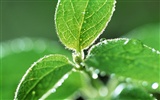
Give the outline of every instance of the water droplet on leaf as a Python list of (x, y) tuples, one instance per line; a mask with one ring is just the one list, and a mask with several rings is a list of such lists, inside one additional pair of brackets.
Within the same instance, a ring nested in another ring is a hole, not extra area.
[(80, 43), (82, 40), (82, 38), (80, 38)]
[(64, 81), (65, 80), (60, 80), (57, 84), (58, 87), (61, 86)]
[(107, 39), (105, 38), (101, 38), (100, 41), (101, 42), (105, 41)]
[(68, 78), (69, 74), (65, 74), (63, 78), (64, 78), (64, 80)]
[(130, 39), (132, 40), (127, 40), (124, 44), (123, 48), (125, 48), (123, 49), (127, 51), (127, 52), (136, 54), (141, 52), (143, 49), (144, 48), (142, 42), (138, 40), (134, 39)]
[(157, 89), (159, 85), (159, 84), (155, 82), (155, 83), (152, 84), (152, 89)]
[(114, 95), (117, 96), (119, 95), (126, 86), (125, 84), (121, 84), (117, 86), (114, 92)]
[(93, 79), (97, 79), (98, 77), (99, 76), (95, 73), (92, 73), (92, 77)]
[(35, 91), (32, 91), (32, 95), (35, 95)]
[(56, 89), (54, 88), (52, 89), (51, 90), (52, 93), (56, 92)]
[(99, 94), (103, 97), (107, 95), (108, 94), (108, 90), (107, 87), (101, 87), (99, 90)]
[(83, 16), (85, 13), (86, 12), (82, 12)]
[(92, 67), (90, 67), (89, 70), (92, 71), (95, 69)]
[(132, 80), (131, 78), (126, 78), (126, 82), (130, 83)]
[(153, 94), (150, 94), (151, 97), (153, 97)]
[(109, 76), (112, 78), (116, 76), (115, 73), (113, 73)]
[(101, 70), (97, 69), (96, 68), (95, 73), (99, 74), (101, 72), (99, 71)]
[(153, 47), (152, 52), (156, 52), (156, 51)]

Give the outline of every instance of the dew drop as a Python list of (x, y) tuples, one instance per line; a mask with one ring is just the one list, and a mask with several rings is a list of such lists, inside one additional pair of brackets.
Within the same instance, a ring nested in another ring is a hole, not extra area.
[(157, 84), (159, 83), (153, 83), (152, 85), (152, 89), (157, 89), (159, 85)]
[(153, 94), (150, 94), (151, 97), (153, 97)]
[(101, 72), (99, 71), (101, 70), (97, 69), (96, 68), (95, 73), (99, 74)]
[(32, 95), (35, 95), (35, 91), (32, 91)]
[(117, 86), (114, 92), (114, 95), (117, 96), (120, 94), (125, 87), (127, 85), (123, 84), (121, 84)]
[(63, 82), (61, 79), (56, 85), (57, 85), (57, 87), (61, 86)]
[(92, 71), (94, 70), (93, 67), (90, 67), (89, 70)]
[(69, 75), (67, 74), (65, 74), (63, 78), (64, 80), (68, 78)]
[(82, 40), (82, 38), (80, 38), (80, 43)]
[(85, 66), (85, 65), (82, 61), (80, 64), (81, 66)]
[(106, 39), (105, 41), (102, 42), (105, 44), (107, 44), (108, 43)]
[(153, 47), (152, 52), (156, 52), (156, 51)]
[(126, 82), (128, 82), (128, 83), (132, 81), (131, 78), (126, 78)]
[(107, 39), (105, 38), (101, 38), (100, 41), (101, 42), (105, 41)]
[(97, 79), (98, 77), (99, 76), (95, 73), (92, 73), (92, 77), (93, 79)]
[(78, 71), (74, 68), (71, 70), (74, 72)]
[(101, 76), (105, 76), (107, 74), (103, 71), (101, 71), (100, 74)]
[(56, 89), (54, 88), (52, 89), (51, 90), (52, 93), (56, 92)]
[(125, 48), (123, 49), (127, 51), (127, 52), (136, 54), (141, 52), (143, 49), (144, 48), (142, 42), (138, 40), (134, 39), (130, 39), (132, 40), (127, 40), (124, 44), (123, 48)]
[(107, 87), (101, 87), (99, 90), (99, 94), (103, 97), (107, 95), (108, 94), (108, 90)]
[(86, 12), (82, 12), (83, 16), (85, 13)]
[(112, 78), (116, 76), (113, 72), (110, 76)]

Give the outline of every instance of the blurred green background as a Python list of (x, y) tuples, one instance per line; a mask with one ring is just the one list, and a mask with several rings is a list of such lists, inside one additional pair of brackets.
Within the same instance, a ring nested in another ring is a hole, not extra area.
[[(1, 89), (0, 96), (1, 100), (13, 100), (15, 90), (21, 78), (25, 72), (33, 62), (37, 60), (47, 54), (54, 53), (59, 53), (67, 55), (71, 58), (71, 52), (67, 51), (58, 39), (55, 28), (54, 20), (54, 16), (57, 0), (1, 0), (0, 5), (0, 26), (1, 38), (0, 49), (1, 51), (0, 56), (1, 62), (0, 76), (1, 74), (0, 83), (1, 81), (0, 88)], [(116, 9), (110, 22), (104, 33), (99, 38), (105, 38), (132, 37), (137, 38), (141, 40), (148, 45), (156, 49), (160, 50), (160, 1), (158, 0), (117, 0)]]

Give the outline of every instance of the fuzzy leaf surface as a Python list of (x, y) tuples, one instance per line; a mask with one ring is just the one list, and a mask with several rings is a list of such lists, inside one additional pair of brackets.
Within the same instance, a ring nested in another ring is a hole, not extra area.
[(106, 72), (107, 74), (111, 74), (113, 73), (117, 75), (118, 76), (122, 76), (126, 78), (129, 78), (140, 81), (145, 81), (149, 83), (151, 83), (158, 82), (156, 83), (160, 84), (160, 52), (145, 45), (138, 40), (134, 39), (113, 39), (109, 40), (105, 40), (99, 43), (91, 48), (89, 53), (85, 61), (85, 64), (89, 67), (94, 67), (101, 70)]
[[(36, 62), (28, 69), (26, 73), (23, 77), (19, 85), (18, 86), (15, 96), (15, 99), (22, 100), (36, 100), (40, 99), (43, 95), (49, 91), (50, 91), (51, 94), (51, 89), (52, 89), (58, 86), (55, 86), (60, 80), (65, 75), (69, 72), (70, 72), (73, 67), (73, 66), (65, 56), (61, 55), (60, 55), (54, 54), (56, 55), (49, 55), (44, 57), (40, 59)], [(68, 91), (69, 93), (69, 90)]]
[(115, 4), (115, 0), (59, 0), (57, 6), (55, 17), (56, 28), (57, 30), (58, 35), (61, 41), (66, 47), (79, 52), (80, 51), (90, 46), (98, 37), (103, 31), (107, 24), (109, 22), (114, 10)]

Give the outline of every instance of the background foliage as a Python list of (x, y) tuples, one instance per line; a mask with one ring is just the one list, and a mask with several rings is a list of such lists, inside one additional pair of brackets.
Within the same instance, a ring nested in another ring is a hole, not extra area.
[[(1, 71), (0, 76), (1, 74), (0, 83), (1, 81), (0, 88), (1, 90), (0, 95), (2, 99), (13, 99), (14, 93), (19, 81), (25, 72), (33, 62), (47, 54), (54, 53), (60, 53), (68, 56), (72, 54), (64, 49), (63, 48), (57, 37), (55, 29), (54, 19), (54, 15), (55, 9), (57, 2), (57, 0), (44, 0), (46, 1), (38, 0), (1, 0), (1, 9), (0, 7), (1, 14), (0, 19), (1, 17), (0, 25), (1, 25), (0, 29), (1, 33), (1, 45), (0, 43), (1, 52), (0, 56), (1, 60), (0, 64), (1, 66)], [(143, 41), (150, 46), (160, 50), (160, 33), (157, 29), (159, 28), (160, 16), (159, 12), (160, 12), (159, 6), (160, 0), (140, 0), (142, 1), (136, 0), (117, 0), (116, 9), (110, 22), (104, 33), (100, 36), (107, 38), (127, 37), (131, 37), (138, 38)], [(145, 26), (150, 27), (156, 26), (156, 29), (152, 28), (145, 28)], [(142, 31), (144, 30), (155, 30), (153, 31)], [(141, 33), (137, 33), (140, 29)], [(131, 35), (128, 34), (135, 34), (135, 36)], [(145, 34), (140, 36), (139, 34)], [(3, 60), (2, 58), (3, 55)]]

